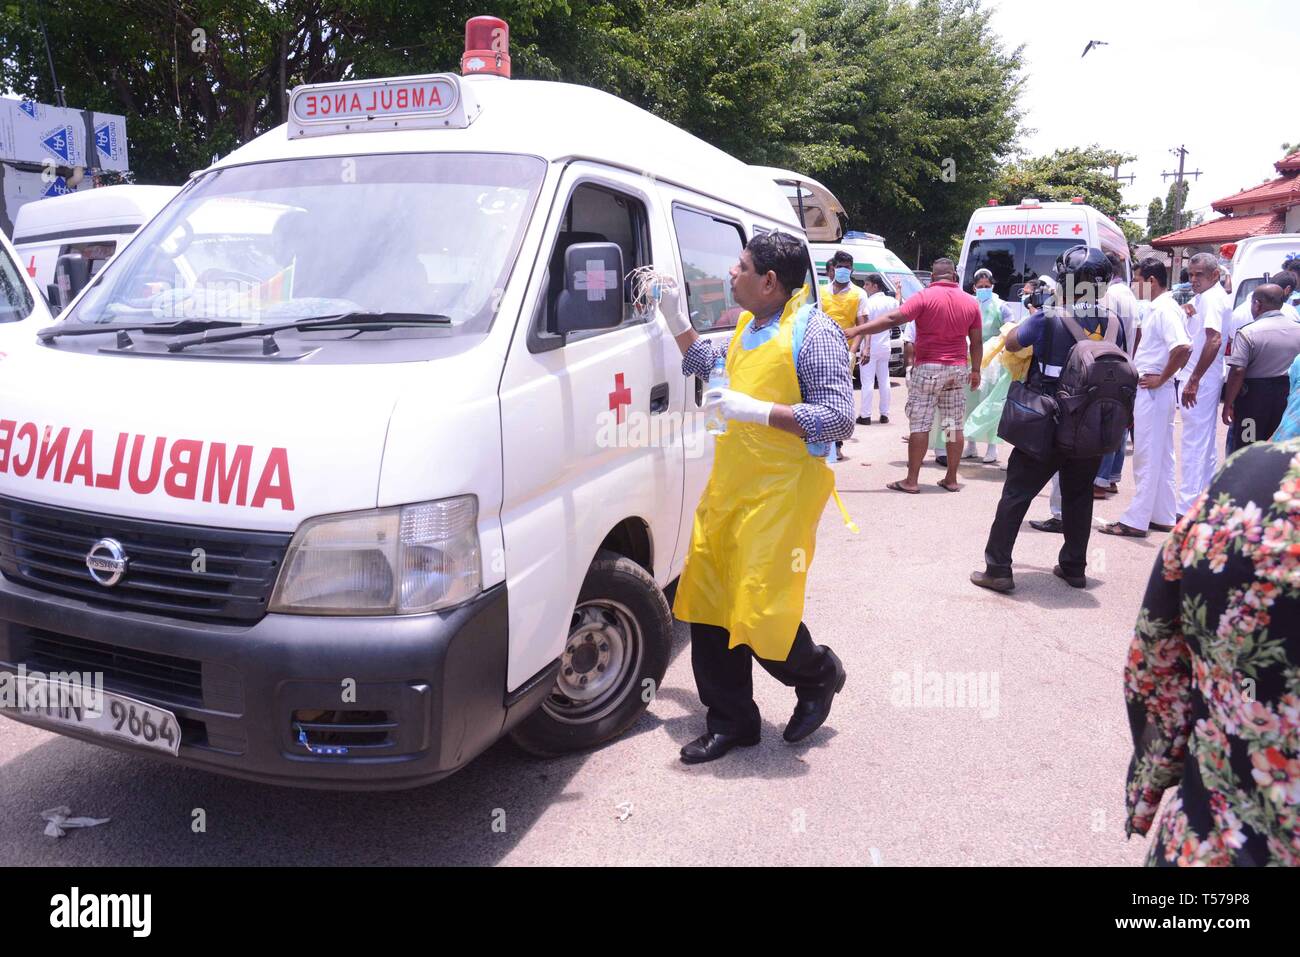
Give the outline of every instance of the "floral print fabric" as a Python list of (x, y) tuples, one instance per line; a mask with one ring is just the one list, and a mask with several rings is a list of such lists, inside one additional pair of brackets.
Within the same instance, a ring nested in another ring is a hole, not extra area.
[(1128, 775), (1126, 833), (1148, 834), (1165, 791), (1173, 788), (1148, 854), (1152, 865), (1300, 865), (1300, 439), (1282, 443), (1255, 443), (1235, 454), (1165, 542), (1149, 582), (1125, 668), (1125, 694), (1135, 750)]

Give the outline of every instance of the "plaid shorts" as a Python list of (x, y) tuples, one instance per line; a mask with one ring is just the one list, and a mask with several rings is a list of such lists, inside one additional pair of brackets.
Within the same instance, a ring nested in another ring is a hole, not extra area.
[(913, 367), (908, 382), (908, 397), (905, 408), (909, 421), (910, 433), (929, 432), (933, 426), (937, 411), (941, 425), (954, 431), (962, 428), (966, 414), (966, 394), (970, 374), (969, 365), (950, 365), (927, 363)]

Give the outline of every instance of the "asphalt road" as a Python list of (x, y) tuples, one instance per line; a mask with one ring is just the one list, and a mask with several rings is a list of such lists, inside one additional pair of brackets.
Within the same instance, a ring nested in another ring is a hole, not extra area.
[[(805, 616), (815, 640), (832, 645), (847, 665), (848, 681), (826, 726), (801, 745), (787, 746), (779, 735), (794, 703), (793, 693), (755, 668), (756, 698), (764, 714), (764, 741), (710, 765), (680, 765), (677, 749), (702, 730), (703, 718), (693, 685), (686, 627), (678, 624), (674, 658), (656, 701), (629, 733), (594, 753), (546, 762), (525, 757), (506, 741), (444, 782), (414, 791), (367, 794), (304, 791), (251, 784), (95, 747), (0, 719), (0, 864), (531, 864), (1132, 865), (1143, 861), (1146, 841), (1123, 838), (1124, 780), (1130, 749), (1120, 677), (1131, 630), (1162, 534), (1140, 541), (1093, 535), (1089, 590), (1075, 591), (1050, 575), (1062, 539), (1025, 527), (1016, 550), (1018, 590), (1004, 597), (970, 586), (1005, 473), (989, 465), (963, 465), (958, 495), (937, 488), (938, 466), (925, 466), (922, 495), (906, 496), (883, 487), (902, 474), (905, 389), (895, 384), (892, 423), (859, 428), (837, 469), (838, 487), (862, 532), (850, 535), (832, 504), (823, 516)], [(112, 822), (55, 839), (44, 836), (40, 810), (59, 805)], [(974, 692), (964, 701), (934, 702), (933, 691), (947, 674)], [(1097, 505), (1098, 518), (1117, 519), (1128, 499), (1129, 466), (1118, 497)], [(195, 809), (203, 809), (207, 830), (194, 831)], [(1047, 516), (1045, 492), (1030, 517)]]

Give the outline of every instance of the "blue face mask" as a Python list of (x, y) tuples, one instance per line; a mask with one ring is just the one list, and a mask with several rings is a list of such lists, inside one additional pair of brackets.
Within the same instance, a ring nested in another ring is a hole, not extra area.
[(835, 282), (842, 285), (850, 282), (851, 276), (851, 270), (847, 267), (837, 267), (834, 272)]
[(975, 292), (976, 298), (981, 302), (986, 302), (991, 299), (993, 290), (987, 287), (976, 288)]

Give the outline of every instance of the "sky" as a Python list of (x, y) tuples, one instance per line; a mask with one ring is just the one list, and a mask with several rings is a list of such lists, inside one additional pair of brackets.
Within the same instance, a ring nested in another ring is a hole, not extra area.
[[(1232, 3), (1182, 0), (1173, 4), (1148, 0), (1086, 0), (1082, 3), (1034, 0), (990, 0), (993, 28), (1003, 37), (1007, 50), (1025, 44), (1024, 126), (1036, 130), (1019, 141), (1032, 155), (1092, 143), (1138, 157), (1119, 172), (1138, 177), (1123, 187), (1125, 202), (1139, 206), (1132, 218), (1144, 225), (1148, 202), (1157, 195), (1163, 199), (1173, 178), (1162, 180), (1160, 173), (1177, 171), (1178, 157), (1168, 152), (1182, 144), (1187, 148), (1186, 169), (1204, 174), (1190, 181), (1188, 210), (1200, 210), (1206, 219), (1217, 217), (1209, 203), (1277, 176), (1271, 165), (1282, 157), (1281, 143), (1300, 141), (1300, 111), (1294, 106), (1300, 86), (1300, 4), (1293, 0), (1236, 0)], [(1092, 39), (1109, 42), (1080, 58), (1085, 45)]]

